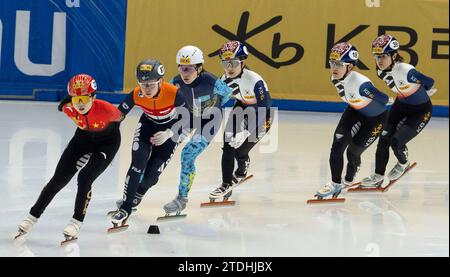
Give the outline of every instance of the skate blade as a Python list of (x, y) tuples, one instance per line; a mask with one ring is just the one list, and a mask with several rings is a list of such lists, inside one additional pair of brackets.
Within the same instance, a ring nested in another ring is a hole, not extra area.
[(254, 177), (254, 175), (252, 174), (248, 176), (239, 182), (238, 184), (241, 184), (245, 182)]
[(178, 215), (168, 215), (156, 218), (158, 219), (156, 220), (160, 222), (163, 221), (174, 221), (184, 219), (186, 218), (187, 214), (180, 214)]
[(417, 165), (417, 162), (414, 162), (414, 163), (410, 165), (400, 177), (395, 180), (391, 181), (389, 181), (388, 185), (385, 185), (387, 186), (383, 188), (383, 192), (387, 192), (390, 188), (393, 185), (401, 178), (412, 169)]
[(325, 204), (330, 203), (328, 204), (337, 203), (341, 203), (345, 202), (345, 198), (331, 198), (329, 199), (313, 199), (307, 200), (307, 204)]
[(253, 173), (252, 175), (250, 175), (243, 179), (238, 183), (232, 186), (232, 189), (234, 189), (238, 186), (244, 183), (254, 177)]
[(224, 201), (218, 201), (220, 202), (213, 201), (202, 203), (201, 202), (200, 207), (217, 207), (230, 206), (234, 206), (236, 202), (231, 200), (228, 200)]
[(346, 191), (350, 192), (383, 192), (384, 190), (384, 188), (382, 187), (358, 187), (354, 188), (351, 188)]
[(13, 240), (15, 240), (25, 235), (27, 233), (23, 232), (19, 232), (19, 234), (18, 234), (15, 236), (14, 236)]
[(60, 246), (63, 246), (75, 241), (79, 238), (76, 237), (75, 238), (67, 239), (63, 241), (61, 241)]
[(123, 226), (112, 227), (107, 229), (107, 233), (114, 233), (124, 231), (128, 229), (129, 225), (121, 225)]
[(341, 189), (349, 189), (360, 185), (361, 183), (362, 182), (358, 182), (351, 185), (345, 186)]

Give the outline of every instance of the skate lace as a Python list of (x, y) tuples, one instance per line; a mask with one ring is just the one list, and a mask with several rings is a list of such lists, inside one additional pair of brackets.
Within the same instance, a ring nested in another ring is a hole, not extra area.
[(330, 183), (328, 184), (327, 184), (320, 189), (321, 192), (326, 192), (324, 193), (331, 191), (335, 190), (334, 189), (334, 185)]
[(114, 219), (121, 219), (127, 216), (126, 212), (125, 211), (121, 209), (122, 210), (120, 210), (114, 215)]
[(222, 186), (218, 188), (217, 188), (215, 192), (218, 193), (222, 193), (226, 191), (228, 187), (227, 185), (227, 187), (223, 186)]

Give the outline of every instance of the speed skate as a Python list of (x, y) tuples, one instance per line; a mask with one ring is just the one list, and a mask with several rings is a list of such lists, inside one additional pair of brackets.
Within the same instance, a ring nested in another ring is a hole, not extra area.
[(181, 214), (181, 211), (179, 211), (172, 215), (170, 213), (166, 213), (164, 216), (158, 217), (157, 216), (157, 221), (167, 221), (178, 220), (186, 218), (187, 214)]
[(355, 188), (350, 188), (349, 187), (348, 192), (387, 192), (390, 188), (393, 185), (401, 178), (418, 164), (415, 162), (408, 167), (400, 177), (394, 180), (389, 181), (389, 182), (384, 188), (381, 184), (379, 187), (363, 187), (359, 186)]
[[(317, 198), (315, 199), (311, 199), (307, 200), (307, 204), (329, 203), (341, 203), (345, 202), (345, 198), (338, 198), (339, 195), (342, 191), (343, 187), (340, 183), (330, 182), (325, 185), (319, 189), (317, 193), (313, 196)], [(329, 197), (331, 198), (326, 198)]]
[(109, 233), (112, 233), (124, 231), (128, 229), (129, 225), (125, 224), (127, 223), (125, 221), (124, 223), (119, 225), (120, 224), (117, 224), (113, 223), (113, 227), (107, 229), (108, 234)]
[(79, 237), (74, 237), (66, 235), (64, 235), (65, 239), (64, 240), (60, 242), (60, 246), (63, 246), (68, 244), (68, 243), (76, 241), (78, 238)]
[(232, 193), (232, 190), (241, 184), (247, 181), (252, 178), (253, 178), (254, 175), (249, 175), (241, 180), (236, 184), (232, 186), (231, 190), (226, 194), (223, 196), (223, 200), (221, 201), (217, 201), (216, 203), (217, 198), (214, 198), (210, 197), (209, 202), (202, 203), (201, 202), (200, 207), (213, 207), (230, 206), (234, 206), (236, 203), (236, 201), (230, 200), (229, 199)]
[(307, 200), (307, 204), (314, 204), (337, 203), (343, 203), (345, 202), (345, 198), (338, 198), (338, 195), (334, 195), (330, 198), (324, 198), (317, 195), (315, 195), (316, 199), (311, 199)]

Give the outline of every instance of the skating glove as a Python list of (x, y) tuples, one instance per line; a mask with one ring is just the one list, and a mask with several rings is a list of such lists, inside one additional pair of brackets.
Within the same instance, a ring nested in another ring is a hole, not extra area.
[(69, 96), (65, 98), (60, 102), (60, 104), (58, 106), (58, 111), (62, 112), (60, 111), (62, 111), (64, 106), (69, 103), (71, 102), (71, 97)]
[(388, 102), (387, 101), (386, 106), (388, 106), (392, 105), (395, 101), (395, 99), (391, 97), (389, 97)]
[(234, 148), (236, 149), (240, 147), (250, 135), (251, 134), (248, 130), (244, 130), (244, 131), (237, 133), (235, 136), (230, 138), (229, 145)]
[(429, 97), (430, 97), (437, 92), (437, 89), (433, 87), (432, 88), (426, 91)]
[(166, 131), (160, 131), (156, 133), (150, 138), (150, 142), (155, 145), (158, 146), (162, 145), (164, 143), (170, 138), (172, 137), (174, 133), (169, 129), (164, 130)]

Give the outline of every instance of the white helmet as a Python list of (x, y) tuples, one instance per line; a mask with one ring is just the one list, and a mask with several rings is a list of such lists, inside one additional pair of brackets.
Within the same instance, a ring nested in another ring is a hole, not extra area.
[(177, 54), (176, 59), (176, 63), (179, 65), (189, 65), (202, 64), (204, 63), (203, 52), (197, 47), (189, 45), (190, 46), (185, 46), (180, 49)]

